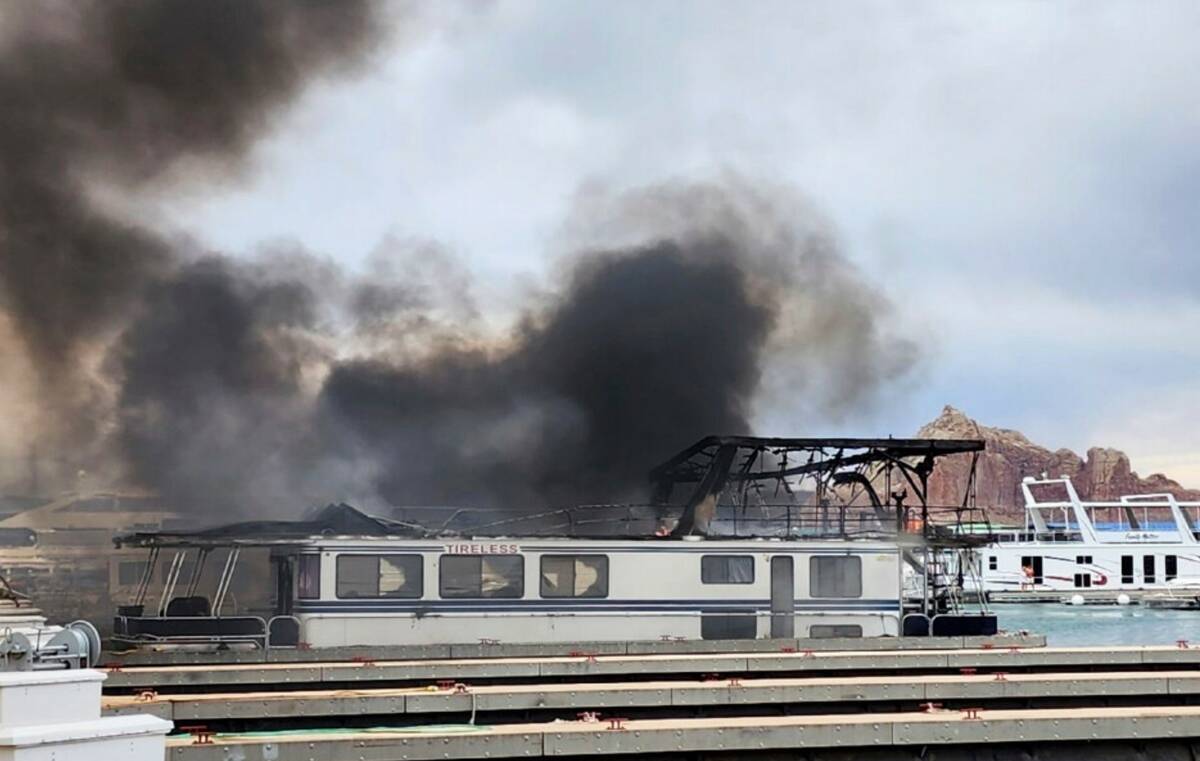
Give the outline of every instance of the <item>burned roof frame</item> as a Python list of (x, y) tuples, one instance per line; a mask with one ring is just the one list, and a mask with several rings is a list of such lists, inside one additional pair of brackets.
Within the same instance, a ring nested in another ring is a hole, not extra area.
[(818, 501), (832, 486), (850, 483), (860, 484), (877, 507), (882, 504), (872, 485), (871, 476), (883, 473), (890, 488), (892, 471), (897, 472), (913, 492), (886, 496), (902, 508), (904, 499), (915, 498), (917, 507), (928, 508), (928, 480), (937, 459), (951, 455), (972, 454), (969, 476), (961, 503), (965, 508), (974, 502), (975, 472), (979, 453), (985, 450), (985, 442), (978, 439), (805, 438), (734, 436), (707, 436), (652, 469), (649, 476), (655, 503), (670, 504), (678, 486), (694, 484), (684, 503), (683, 516), (672, 532), (677, 535), (703, 533), (717, 501), (729, 488), (740, 485), (744, 494), (749, 485), (772, 481), (787, 490), (789, 477), (810, 477), (816, 487)]

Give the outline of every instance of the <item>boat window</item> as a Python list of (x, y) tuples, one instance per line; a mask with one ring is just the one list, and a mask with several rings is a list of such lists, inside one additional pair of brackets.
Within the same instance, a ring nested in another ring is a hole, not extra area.
[(443, 598), (521, 598), (524, 593), (524, 557), (517, 555), (442, 555), (440, 563), (440, 593)]
[(816, 556), (810, 558), (809, 571), (810, 595), (815, 598), (854, 598), (862, 596), (862, 565), (861, 558), (857, 556)]
[(423, 559), (421, 555), (350, 555), (344, 554), (337, 557), (336, 594), (338, 598), (420, 598), (423, 592)]
[(860, 625), (818, 625), (809, 626), (809, 637), (818, 639), (827, 638), (860, 638), (864, 635)]
[(748, 611), (736, 613), (703, 611), (701, 617), (701, 638), (705, 640), (732, 640), (753, 639), (757, 638), (757, 617), (753, 611)]
[(542, 597), (595, 598), (603, 598), (608, 596), (608, 557), (603, 555), (546, 555), (541, 557), (541, 571), (540, 592)]
[(1134, 567), (1134, 556), (1124, 555), (1121, 558), (1121, 564), (1122, 584), (1135, 584)]
[(1081, 565), (1090, 565), (1094, 562), (1092, 556), (1076, 556), (1076, 564)]
[(740, 556), (706, 555), (701, 557), (701, 580), (703, 584), (750, 584), (754, 582), (754, 556)]
[(998, 561), (997, 556), (991, 555), (988, 559), (988, 566), (989, 570), (997, 570), (998, 566)]
[(318, 599), (320, 595), (320, 571), (321, 559), (319, 555), (313, 554), (303, 554), (298, 556), (297, 571), (297, 595), (299, 599)]
[(1173, 555), (1166, 555), (1164, 558), (1164, 570), (1165, 580), (1169, 581), (1177, 577), (1177, 556)]
[(1143, 571), (1144, 583), (1151, 584), (1155, 583), (1155, 557), (1152, 555), (1143, 556)]

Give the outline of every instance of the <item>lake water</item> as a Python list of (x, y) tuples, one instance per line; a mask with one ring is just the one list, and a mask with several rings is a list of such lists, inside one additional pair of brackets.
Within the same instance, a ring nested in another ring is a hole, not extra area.
[(995, 604), (990, 607), (998, 617), (1000, 628), (1010, 632), (1022, 630), (1045, 635), (1049, 645), (1059, 646), (1144, 645), (1172, 645), (1182, 639), (1200, 645), (1200, 611), (1151, 610), (1135, 606), (1071, 606), (1052, 604)]

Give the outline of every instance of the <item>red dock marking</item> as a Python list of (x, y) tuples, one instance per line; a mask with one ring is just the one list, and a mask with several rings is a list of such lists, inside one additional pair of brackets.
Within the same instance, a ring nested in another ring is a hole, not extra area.
[(375, 660), (369, 657), (363, 656), (353, 656), (350, 661), (358, 664), (364, 667), (375, 666), (376, 664)]
[(963, 675), (973, 675), (977, 673), (977, 668), (973, 667), (961, 667), (958, 672)]
[(981, 649), (986, 650), (990, 650), (994, 649), (995, 645), (992, 643), (984, 643), (981, 645)]
[(969, 708), (965, 708), (961, 709), (962, 717), (965, 720), (978, 720), (981, 718), (979, 714), (982, 709), (978, 707), (973, 707)]
[(728, 681), (728, 685), (730, 688), (737, 687), (741, 687), (742, 685), (741, 680), (736, 677), (731, 677)]
[(1007, 676), (1006, 672), (996, 672), (994, 680), (997, 681), (1007, 681)]
[(140, 702), (151, 702), (157, 699), (158, 693), (152, 689), (147, 689), (139, 692), (136, 699)]
[(610, 717), (607, 719), (608, 723), (607, 730), (625, 730), (624, 723), (627, 719), (623, 717)]
[(780, 652), (792, 654), (797, 652), (797, 648), (793, 646), (784, 646), (780, 648)]
[(448, 691), (454, 689), (456, 684), (455, 680), (437, 680), (437, 686), (438, 690), (443, 691)]
[(1189, 641), (1185, 639), (1181, 639), (1176, 642), (1178, 648), (1183, 649), (1189, 649)]
[(213, 737), (214, 733), (206, 727), (201, 725), (192, 725), (188, 726), (180, 726), (179, 729), (193, 736), (193, 745), (209, 745), (213, 744)]

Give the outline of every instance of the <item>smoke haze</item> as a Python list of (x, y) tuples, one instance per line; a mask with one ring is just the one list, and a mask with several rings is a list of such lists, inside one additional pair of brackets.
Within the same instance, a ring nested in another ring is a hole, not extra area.
[(97, 188), (169, 193), (179, 182), (217, 182), (246, 171), (248, 151), (312, 79), (361, 66), (381, 36), (371, 5), (355, 2), (179, 2), (64, 3), (51, 27), (45, 13), (13, 13), (26, 33), (11, 35), (0, 54), (0, 95), (8, 105), (0, 123), (0, 283), (7, 341), (36, 375), (38, 425), (19, 436), (40, 442), (70, 467), (103, 474), (102, 481), (160, 491), (174, 506), (210, 512), (284, 514), (330, 500), (536, 509), (553, 503), (637, 499), (649, 466), (708, 433), (747, 433), (768, 373), (774, 389), (805, 396), (814, 415), (864, 404), (916, 360), (913, 346), (880, 323), (887, 306), (841, 255), (827, 224), (794, 191), (733, 176), (705, 184), (668, 183), (619, 193), (585, 187), (561, 232), (553, 275), (509, 326), (487, 325), (470, 297), (470, 274), (434, 242), (386, 241), (367, 274), (350, 273), (304, 250), (275, 251), (252, 258), (230, 258), (101, 208)]

